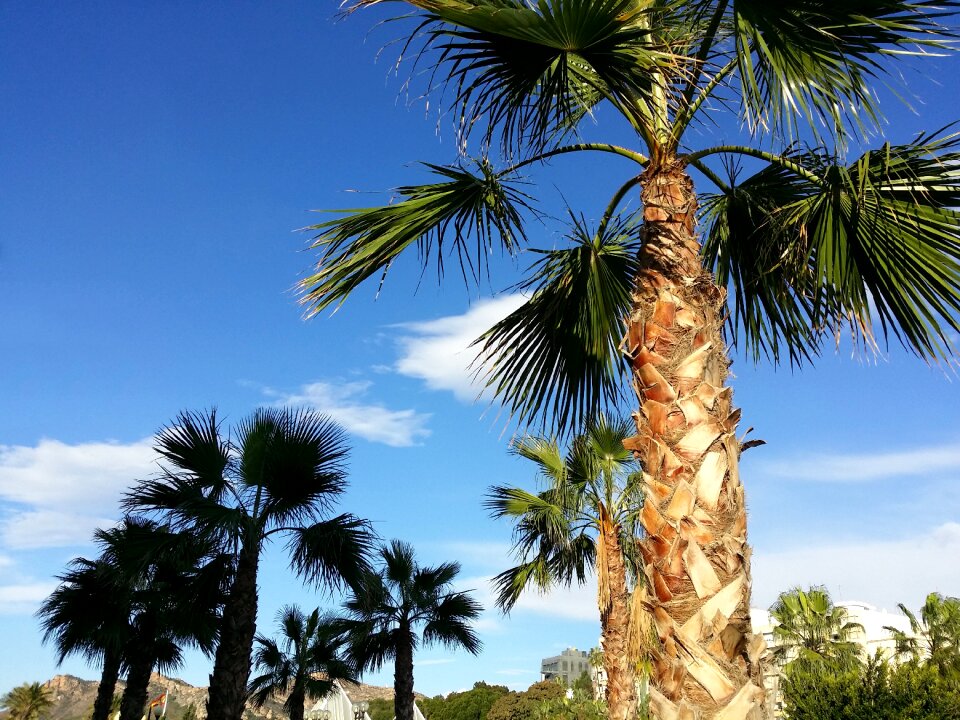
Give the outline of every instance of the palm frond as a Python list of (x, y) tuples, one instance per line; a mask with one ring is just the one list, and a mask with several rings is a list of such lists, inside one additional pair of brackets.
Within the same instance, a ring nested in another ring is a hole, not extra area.
[(418, 246), (425, 269), (435, 257), (439, 274), (443, 273), (445, 253), (458, 258), (465, 281), (478, 281), (491, 253), (498, 247), (512, 255), (525, 238), (521, 213), (531, 209), (528, 196), (496, 173), (487, 161), (476, 161), (472, 169), (462, 165), (447, 166), (429, 165), (425, 166), (439, 179), (435, 183), (402, 187), (396, 191), (402, 200), (380, 207), (342, 211), (347, 215), (308, 228), (319, 232), (310, 248), (321, 252), (316, 272), (300, 282), (301, 303), (308, 306), (307, 314), (312, 316), (331, 306), (339, 306), (354, 289), (370, 277), (380, 273), (382, 282), (391, 263), (412, 245)]
[(422, 641), (426, 644), (438, 643), (451, 648), (462, 647), (472, 654), (478, 655), (483, 645), (469, 622), (479, 617), (483, 609), (466, 591), (447, 594), (434, 608), (429, 619), (424, 625), (421, 633)]
[(288, 549), (291, 559), (291, 567), (308, 582), (321, 583), (328, 587), (359, 587), (370, 570), (369, 562), (375, 543), (375, 536), (368, 522), (349, 514), (342, 514), (306, 527), (289, 529)]
[(811, 0), (786, 0), (774, 4), (763, 0), (734, 0), (732, 24), (744, 110), (753, 126), (769, 124), (774, 130), (792, 130), (799, 115), (815, 132), (824, 125), (829, 133), (842, 134), (844, 128), (867, 122), (875, 125), (879, 119), (878, 106), (867, 79), (885, 73), (883, 57), (890, 54), (922, 54), (925, 48), (945, 48), (955, 35), (942, 23), (956, 13), (957, 3), (952, 0), (843, 0), (827, 3)]
[[(928, 360), (949, 357), (951, 345), (946, 333), (960, 329), (960, 192), (960, 134), (930, 134), (905, 145), (885, 145), (846, 166), (819, 152), (797, 153), (794, 157), (818, 183), (780, 170), (761, 170), (760, 193), (710, 205), (711, 227), (707, 245), (708, 261), (717, 264), (719, 278), (730, 279), (744, 296), (735, 301), (749, 323), (740, 327), (749, 343), (762, 346), (764, 338), (779, 337), (790, 347), (792, 358), (799, 355), (804, 344), (816, 351), (818, 336), (834, 335), (846, 326), (860, 342), (872, 343), (875, 323), (887, 340), (892, 333), (905, 348)], [(744, 249), (748, 242), (758, 249), (752, 255)], [(777, 315), (775, 305), (790, 311)]]
[(549, 418), (562, 433), (580, 424), (606, 405), (615, 405), (620, 399), (622, 366), (618, 347), (624, 331), (623, 318), (628, 315), (632, 285), (636, 272), (639, 218), (622, 215), (606, 225), (601, 236), (590, 232), (583, 221), (574, 217), (571, 232), (572, 248), (538, 252), (541, 256), (532, 269), (532, 277), (522, 288), (533, 293), (529, 300), (479, 338), (478, 374), (513, 416), (526, 423)]

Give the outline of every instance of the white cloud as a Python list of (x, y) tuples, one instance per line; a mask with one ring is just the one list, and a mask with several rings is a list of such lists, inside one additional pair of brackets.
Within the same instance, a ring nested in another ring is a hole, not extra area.
[(416, 659), (416, 666), (431, 666), (449, 664), (456, 661), (452, 658), (436, 658), (432, 659)]
[[(528, 613), (576, 621), (593, 622), (599, 623), (599, 611), (597, 607), (595, 582), (591, 573), (584, 585), (573, 585), (569, 588), (558, 586), (546, 593), (540, 593), (534, 588), (522, 594), (512, 610), (511, 615)], [(475, 597), (489, 614), (499, 612), (496, 607), (496, 596), (491, 577), (474, 577), (465, 579), (457, 584), (458, 589), (473, 589)]]
[(856, 482), (903, 476), (915, 476), (952, 470), (960, 472), (960, 445), (945, 445), (897, 452), (874, 452), (867, 454), (822, 454), (793, 458), (781, 461), (758, 463), (757, 469), (770, 475), (787, 479), (809, 480), (824, 482)]
[(914, 536), (891, 540), (856, 540), (813, 546), (805, 546), (771, 553), (757, 552), (752, 563), (754, 586), (752, 605), (767, 608), (775, 599), (778, 593), (796, 586), (825, 585), (835, 601), (858, 600), (892, 610), (901, 602), (910, 607), (919, 607), (928, 593), (939, 592), (950, 595), (960, 595), (960, 523), (950, 522)]
[(7, 548), (59, 547), (87, 543), (96, 527), (111, 524), (120, 514), (118, 506), (121, 495), (135, 480), (147, 477), (156, 470), (152, 440), (146, 439), (129, 444), (109, 443), (88, 443), (69, 445), (56, 440), (44, 439), (35, 446), (0, 446), (0, 498), (5, 504), (5, 513), (0, 525), (0, 538)]
[(480, 395), (481, 387), (473, 381), (473, 373), (468, 369), (477, 354), (477, 349), (469, 347), (482, 333), (519, 306), (525, 300), (519, 293), (478, 301), (465, 314), (443, 317), (430, 321), (406, 323), (399, 326), (410, 334), (398, 339), (402, 355), (395, 365), (395, 370), (401, 374), (423, 380), (430, 389), (451, 391), (461, 401), (472, 402)]
[(0, 614), (32, 614), (42, 600), (48, 596), (57, 586), (53, 583), (30, 583), (24, 584), (0, 586)]
[(380, 404), (361, 402), (371, 385), (371, 382), (358, 381), (334, 385), (323, 381), (304, 385), (299, 392), (285, 395), (270, 391), (266, 391), (277, 398), (276, 405), (304, 405), (325, 413), (342, 425), (348, 432), (368, 440), (398, 447), (414, 445), (431, 434), (425, 426), (431, 415), (417, 412), (413, 409), (391, 410)]

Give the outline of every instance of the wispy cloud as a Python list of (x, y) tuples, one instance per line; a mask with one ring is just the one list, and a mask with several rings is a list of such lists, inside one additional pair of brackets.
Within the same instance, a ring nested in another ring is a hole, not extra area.
[(364, 439), (395, 447), (414, 446), (429, 436), (430, 432), (426, 425), (430, 415), (410, 409), (392, 410), (379, 403), (365, 401), (372, 384), (368, 381), (355, 381), (344, 383), (315, 382), (303, 386), (296, 392), (286, 394), (271, 389), (263, 391), (275, 399), (275, 405), (299, 405), (313, 408), (328, 415), (342, 425), (349, 432)]
[(96, 527), (111, 524), (120, 514), (118, 505), (121, 494), (136, 480), (144, 478), (156, 471), (155, 456), (150, 438), (127, 444), (94, 442), (69, 445), (56, 440), (44, 439), (35, 446), (0, 446), (0, 498), (5, 504), (4, 515), (0, 523), (0, 538), (6, 548), (60, 547), (87, 543)]
[(449, 664), (455, 662), (455, 658), (436, 658), (432, 659), (417, 659), (416, 662), (417, 666), (432, 666)]
[(56, 587), (55, 583), (47, 582), (43, 583), (35, 583), (8, 585), (0, 586), (0, 614), (8, 615), (31, 614), (36, 610), (39, 603), (51, 593)]
[(852, 454), (815, 454), (768, 462), (757, 462), (757, 471), (779, 478), (828, 482), (861, 482), (896, 477), (927, 475), (931, 473), (950, 471), (960, 472), (960, 445), (953, 444), (908, 450)]
[(431, 389), (452, 391), (459, 400), (473, 402), (480, 394), (481, 386), (474, 382), (472, 372), (468, 369), (477, 354), (477, 348), (469, 347), (482, 333), (518, 307), (524, 300), (519, 293), (478, 301), (464, 314), (439, 318), (431, 321), (406, 323), (398, 326), (408, 334), (398, 338), (401, 354), (395, 365), (395, 370), (403, 375), (420, 379)]
[[(521, 615), (528, 613), (577, 621), (599, 623), (599, 612), (597, 608), (595, 581), (591, 573), (584, 585), (574, 585), (570, 587), (557, 586), (545, 594), (532, 589), (522, 595), (512, 610), (510, 615)], [(457, 584), (458, 588), (472, 588), (476, 598), (489, 613), (496, 613), (496, 597), (491, 576), (463, 578)]]
[(826, 585), (835, 600), (859, 600), (890, 609), (902, 602), (910, 607), (919, 607), (928, 593), (936, 591), (955, 596), (960, 586), (960, 565), (956, 560), (960, 555), (960, 523), (950, 522), (914, 535), (891, 540), (849, 540), (835, 543), (805, 544), (800, 547), (774, 552), (756, 552), (752, 562), (754, 584), (753, 605), (763, 607), (769, 606), (779, 593), (795, 586)]

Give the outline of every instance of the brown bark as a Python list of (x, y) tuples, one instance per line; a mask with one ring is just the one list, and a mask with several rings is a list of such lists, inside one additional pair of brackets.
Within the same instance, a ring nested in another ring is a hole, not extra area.
[[(141, 720), (148, 699), (149, 683), (156, 655), (151, 644), (147, 643), (138, 647), (131, 648), (127, 676), (126, 687), (121, 700), (120, 713), (120, 720)], [(144, 637), (153, 637), (153, 632), (146, 631)]]
[(213, 673), (211, 674), (207, 705), (207, 720), (241, 720), (245, 705), (246, 693), (251, 667), (251, 656), (256, 626), (257, 600), (257, 577), (259, 557), (259, 542), (248, 540), (241, 551), (233, 584), (223, 612), (221, 623), (220, 640), (216, 652)]
[(626, 341), (641, 410), (634, 415), (639, 433), (625, 444), (643, 464), (645, 497), (642, 521), (647, 534), (641, 543), (654, 620), (661, 645), (654, 655), (650, 699), (651, 716), (657, 720), (752, 720), (763, 717), (763, 694), (759, 660), (764, 641), (752, 635), (749, 613), (750, 582), (744, 495), (737, 468), (741, 448), (735, 435), (740, 413), (732, 407), (732, 390), (725, 386), (729, 361), (721, 335), (726, 293), (701, 266), (695, 228), (696, 200), (691, 179), (682, 166), (663, 162), (647, 171), (641, 185), (645, 221), (639, 273)]
[(629, 606), (629, 594), (626, 583), (626, 571), (616, 525), (610, 521), (605, 509), (601, 507), (601, 536), (597, 539), (604, 544), (602, 555), (606, 564), (606, 572), (599, 568), (599, 574), (606, 577), (607, 592), (600, 590), (601, 629), (603, 650), (604, 666), (607, 675), (606, 700), (610, 720), (633, 720), (637, 714), (637, 701), (633, 664), (628, 650)]
[(394, 700), (395, 720), (414, 720), (414, 684), (413, 647), (410, 627), (402, 623), (398, 629), (399, 640), (396, 648), (394, 686), (395, 695)]
[(101, 677), (95, 701), (91, 720), (108, 720), (116, 687), (121, 667), (120, 654), (114, 651), (107, 651), (104, 656), (103, 667), (101, 673)]

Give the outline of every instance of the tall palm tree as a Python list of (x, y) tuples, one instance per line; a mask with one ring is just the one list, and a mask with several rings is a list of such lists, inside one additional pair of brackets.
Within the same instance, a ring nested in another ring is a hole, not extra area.
[[(537, 209), (520, 173), (545, 161), (592, 154), (620, 159), (627, 167), (595, 226), (574, 213), (567, 245), (539, 251), (521, 307), (481, 336), (482, 378), (515, 417), (563, 431), (635, 392), (637, 434), (626, 443), (643, 464), (646, 495), (642, 549), (660, 643), (653, 665), (651, 710), (655, 718), (695, 717), (739, 720), (762, 710), (761, 640), (752, 635), (749, 616), (750, 556), (738, 459), (744, 447), (728, 382), (728, 339), (753, 357), (804, 363), (849, 327), (856, 343), (871, 347), (876, 335), (891, 335), (924, 359), (952, 356), (948, 335), (960, 329), (959, 135), (939, 131), (846, 155), (882, 123), (879, 97), (869, 81), (890, 78), (897, 59), (947, 50), (956, 0), (853, 0), (836, 3), (778, 0), (408, 0), (396, 15), (412, 19), (404, 56), (414, 55), (433, 89), (445, 90), (462, 136), (456, 148), (476, 154), (447, 166), (427, 165), (430, 181), (402, 186), (384, 206), (348, 211), (315, 227), (319, 264), (300, 284), (309, 315), (337, 306), (366, 279), (381, 278), (397, 257), (415, 246), (426, 266), (456, 254), (468, 282), (481, 280), (495, 249), (513, 253), (523, 247)], [(625, 123), (615, 129), (606, 143), (584, 139), (576, 132), (585, 118), (607, 121), (613, 114)], [(736, 142), (711, 144), (713, 126), (725, 113)], [(353, 9), (383, 4), (381, 0), (356, 0)], [(639, 210), (624, 209), (629, 196), (639, 197)], [(694, 178), (712, 188), (697, 195)], [(595, 187), (597, 171), (581, 173)]]
[(238, 425), (235, 441), (224, 437), (214, 410), (206, 414), (185, 412), (156, 435), (157, 449), (165, 462), (159, 478), (140, 482), (124, 499), (126, 509), (158, 512), (175, 526), (214, 540), (235, 555), (235, 568), (225, 601), (209, 689), (207, 712), (208, 720), (240, 720), (246, 700), (256, 622), (258, 597), (257, 582), (260, 555), (267, 542), (285, 536), (293, 570), (308, 581), (355, 587), (367, 570), (373, 537), (367, 522), (349, 514), (331, 515), (336, 498), (347, 488), (344, 465), (348, 452), (343, 430), (327, 417), (310, 411), (260, 409)]
[(434, 567), (422, 567), (416, 562), (412, 545), (395, 540), (380, 550), (382, 563), (378, 572), (370, 573), (361, 587), (355, 589), (344, 605), (348, 615), (337, 622), (337, 628), (346, 640), (351, 658), (361, 670), (378, 670), (389, 660), (394, 660), (394, 711), (396, 720), (414, 720), (414, 651), (421, 645), (441, 644), (451, 648), (461, 647), (476, 656), (482, 646), (470, 623), (478, 617), (483, 608), (466, 592), (452, 591), (451, 584), (461, 569), (458, 563), (444, 563)]
[(909, 634), (892, 627), (885, 627), (893, 636), (898, 654), (929, 662), (935, 666), (940, 676), (960, 685), (960, 598), (943, 596), (938, 593), (930, 593), (927, 597), (918, 617), (902, 603), (897, 606), (908, 618), (912, 632)]
[(90, 560), (81, 557), (73, 560), (66, 571), (57, 577), (61, 584), (45, 599), (37, 613), (43, 632), (43, 643), (52, 642), (57, 652), (59, 665), (69, 655), (79, 655), (92, 664), (101, 666), (101, 676), (91, 720), (109, 720), (116, 684), (123, 669), (124, 653), (130, 633), (129, 617), (130, 611), (128, 595), (120, 590), (123, 585), (119, 569), (113, 564), (102, 559)]
[[(499, 486), (491, 488), (485, 503), (497, 518), (506, 517), (515, 521), (514, 549), (521, 563), (495, 577), (500, 607), (509, 612), (524, 591), (533, 588), (543, 591), (556, 584), (570, 585), (574, 581), (584, 583), (592, 566), (596, 569), (603, 650), (602, 659), (607, 676), (606, 701), (612, 717), (626, 717), (636, 704), (634, 669), (638, 653), (630, 651), (631, 592), (642, 594), (643, 585), (636, 586), (642, 569), (636, 546), (640, 529), (639, 509), (642, 501), (641, 476), (633, 456), (622, 444), (632, 434), (629, 422), (615, 422), (600, 414), (574, 438), (565, 457), (555, 440), (529, 436), (517, 442), (512, 452), (535, 463), (546, 488), (535, 494), (517, 487)], [(634, 627), (634, 635), (640, 640), (650, 633), (648, 628)]]
[(0, 706), (8, 711), (10, 720), (41, 720), (48, 714), (48, 710), (53, 706), (54, 702), (49, 689), (38, 681), (33, 683), (25, 683), (14, 688), (0, 699)]
[(356, 669), (343, 657), (343, 641), (330, 617), (321, 616), (317, 608), (306, 616), (297, 606), (284, 606), (276, 617), (282, 633), (281, 643), (261, 635), (256, 636), (257, 647), (254, 654), (254, 664), (263, 673), (250, 680), (249, 691), (255, 707), (261, 707), (274, 694), (288, 694), (284, 706), (292, 720), (303, 720), (305, 704), (308, 699), (319, 700), (327, 696), (334, 687), (334, 682), (357, 682)]
[(849, 621), (846, 610), (833, 604), (827, 590), (822, 587), (812, 587), (807, 590), (796, 588), (780, 594), (770, 610), (771, 618), (776, 621), (773, 631), (774, 644), (770, 651), (771, 659), (782, 667), (790, 663), (799, 663), (806, 668), (845, 669), (855, 666), (860, 662), (859, 647), (854, 639), (857, 633), (863, 633), (863, 627), (858, 623)]

